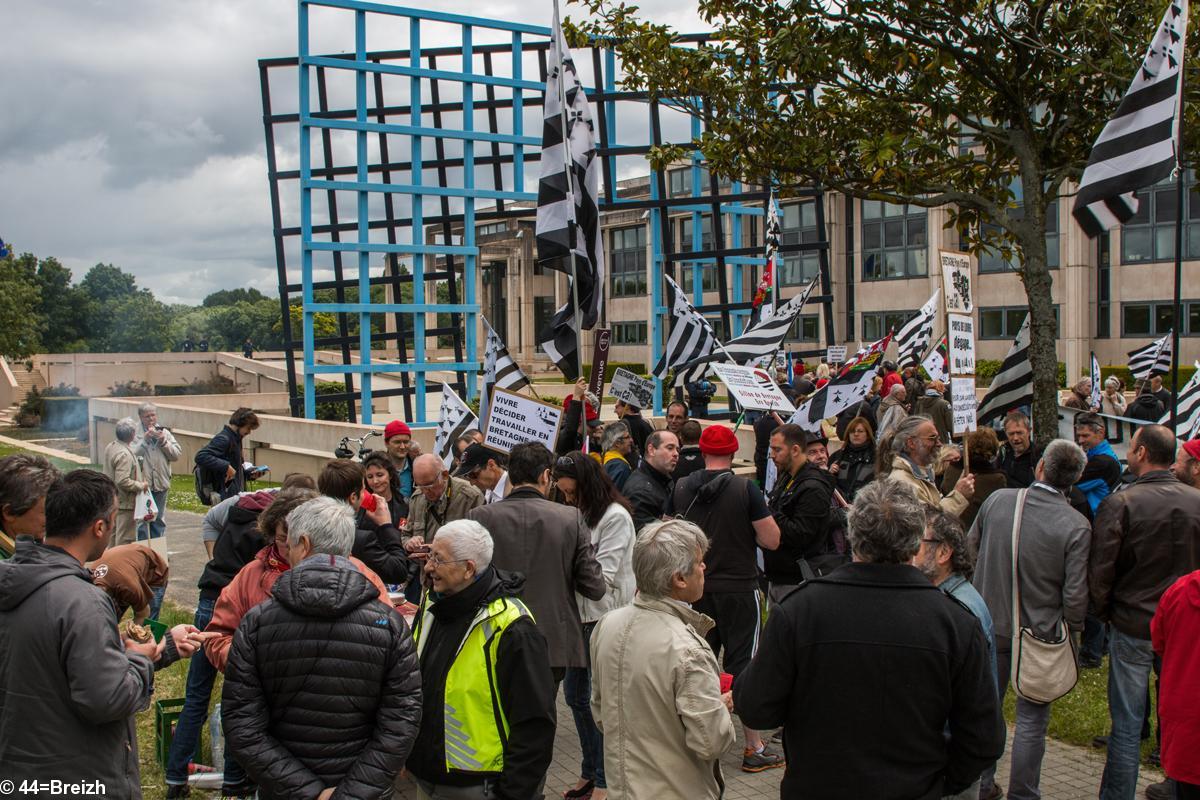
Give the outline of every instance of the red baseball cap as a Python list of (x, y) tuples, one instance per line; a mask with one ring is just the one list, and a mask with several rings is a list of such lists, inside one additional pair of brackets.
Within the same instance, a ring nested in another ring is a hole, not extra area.
[(730, 455), (738, 451), (739, 443), (732, 430), (722, 425), (711, 425), (704, 428), (699, 441), (699, 446), (702, 454), (713, 455)]
[(398, 420), (393, 420), (386, 425), (384, 432), (384, 439), (385, 443), (391, 438), (398, 435), (407, 435), (411, 437), (411, 429), (405, 422)]
[(1192, 458), (1200, 460), (1200, 438), (1196, 438), (1188, 441), (1183, 444), (1183, 448)]

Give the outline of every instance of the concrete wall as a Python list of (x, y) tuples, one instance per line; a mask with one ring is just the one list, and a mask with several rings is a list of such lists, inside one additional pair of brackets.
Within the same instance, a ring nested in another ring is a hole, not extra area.
[(16, 380), (5, 358), (0, 357), (0, 409), (5, 409), (19, 402), (23, 399)]
[[(287, 375), (285, 366), (266, 362), (262, 360), (250, 359), (230, 353), (218, 353), (216, 357), (216, 374), (229, 378), (237, 385), (239, 392), (248, 393), (262, 393), (287, 392)], [(258, 359), (263, 359), (275, 357), (284, 358), (283, 354), (265, 353), (258, 355)], [(285, 398), (284, 409), (288, 405)]]
[(49, 387), (63, 383), (77, 387), (83, 396), (105, 396), (116, 382), (143, 381), (151, 385), (181, 385), (196, 380), (211, 379), (217, 372), (217, 353), (173, 353), (43, 354), (33, 356), (34, 368), (42, 374)]

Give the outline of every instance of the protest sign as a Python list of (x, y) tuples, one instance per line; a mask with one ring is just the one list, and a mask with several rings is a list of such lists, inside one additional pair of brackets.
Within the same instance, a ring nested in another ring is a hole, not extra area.
[(939, 255), (943, 277), (943, 292), (946, 313), (970, 314), (973, 310), (974, 304), (971, 283), (971, 262), (969, 254), (951, 251), (939, 251)]
[(960, 434), (975, 430), (977, 426), (976, 417), (977, 403), (975, 389), (975, 379), (971, 377), (952, 377), (951, 382), (951, 402), (953, 422), (953, 434)]
[(973, 317), (950, 313), (948, 317), (948, 332), (949, 372), (953, 375), (975, 375), (976, 353)]
[(775, 410), (791, 414), (796, 410), (767, 371), (762, 368), (713, 363), (710, 367), (724, 383), (732, 397), (745, 408), (755, 410)]
[(846, 356), (847, 348), (844, 344), (840, 346), (830, 346), (827, 348), (826, 363), (831, 365), (844, 363)]
[(641, 409), (649, 408), (653, 402), (654, 384), (652, 380), (645, 379), (634, 373), (623, 368), (617, 368), (614, 373), (609, 394), (616, 399), (636, 406)]
[(611, 340), (611, 328), (599, 328), (594, 331), (594, 342), (592, 362), (588, 385), (588, 390), (599, 398), (603, 396), (604, 378), (609, 357), (609, 352)]
[(494, 391), (485, 433), (484, 446), (506, 453), (519, 444), (535, 441), (545, 444), (550, 450), (554, 450), (563, 410), (560, 406), (551, 405), (496, 387)]

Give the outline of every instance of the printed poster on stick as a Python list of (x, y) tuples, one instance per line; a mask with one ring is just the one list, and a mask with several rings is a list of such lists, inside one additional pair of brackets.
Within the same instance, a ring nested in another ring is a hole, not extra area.
[(603, 397), (604, 381), (609, 355), (611, 336), (611, 328), (597, 328), (594, 333), (594, 342), (591, 371), (589, 377), (588, 390), (598, 397)]
[(953, 433), (957, 435), (976, 430), (977, 424), (977, 405), (974, 377), (951, 377), (951, 402), (953, 422)]
[(794, 414), (795, 408), (766, 370), (755, 367), (746, 367), (730, 364), (714, 364), (710, 366), (724, 384), (733, 398), (745, 408), (753, 410), (775, 410)]
[(949, 371), (953, 375), (974, 375), (976, 370), (976, 353), (973, 317), (956, 314), (949, 314), (947, 318)]
[(968, 254), (950, 251), (939, 251), (939, 255), (943, 278), (943, 290), (946, 314), (971, 314), (974, 307), (971, 280), (971, 260)]
[(553, 452), (563, 412), (560, 406), (547, 404), (497, 387), (493, 390), (493, 394), (484, 441), (485, 446), (506, 453), (510, 452), (517, 445), (533, 441), (541, 442)]
[(654, 384), (652, 380), (645, 379), (635, 373), (623, 368), (617, 368), (614, 372), (609, 394), (616, 399), (636, 406), (641, 409), (649, 408), (653, 403)]

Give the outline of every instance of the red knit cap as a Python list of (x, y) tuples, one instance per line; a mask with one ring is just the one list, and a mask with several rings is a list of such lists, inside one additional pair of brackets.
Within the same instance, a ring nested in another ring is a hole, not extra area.
[(1183, 449), (1194, 459), (1200, 460), (1200, 438), (1196, 438), (1188, 441), (1183, 444)]
[(407, 435), (411, 437), (411, 429), (405, 422), (398, 420), (393, 420), (386, 425), (384, 433), (384, 439), (385, 443), (391, 438), (398, 435)]
[(738, 451), (739, 443), (731, 429), (721, 425), (711, 425), (704, 428), (699, 441), (699, 446), (702, 453), (709, 455), (730, 455)]

